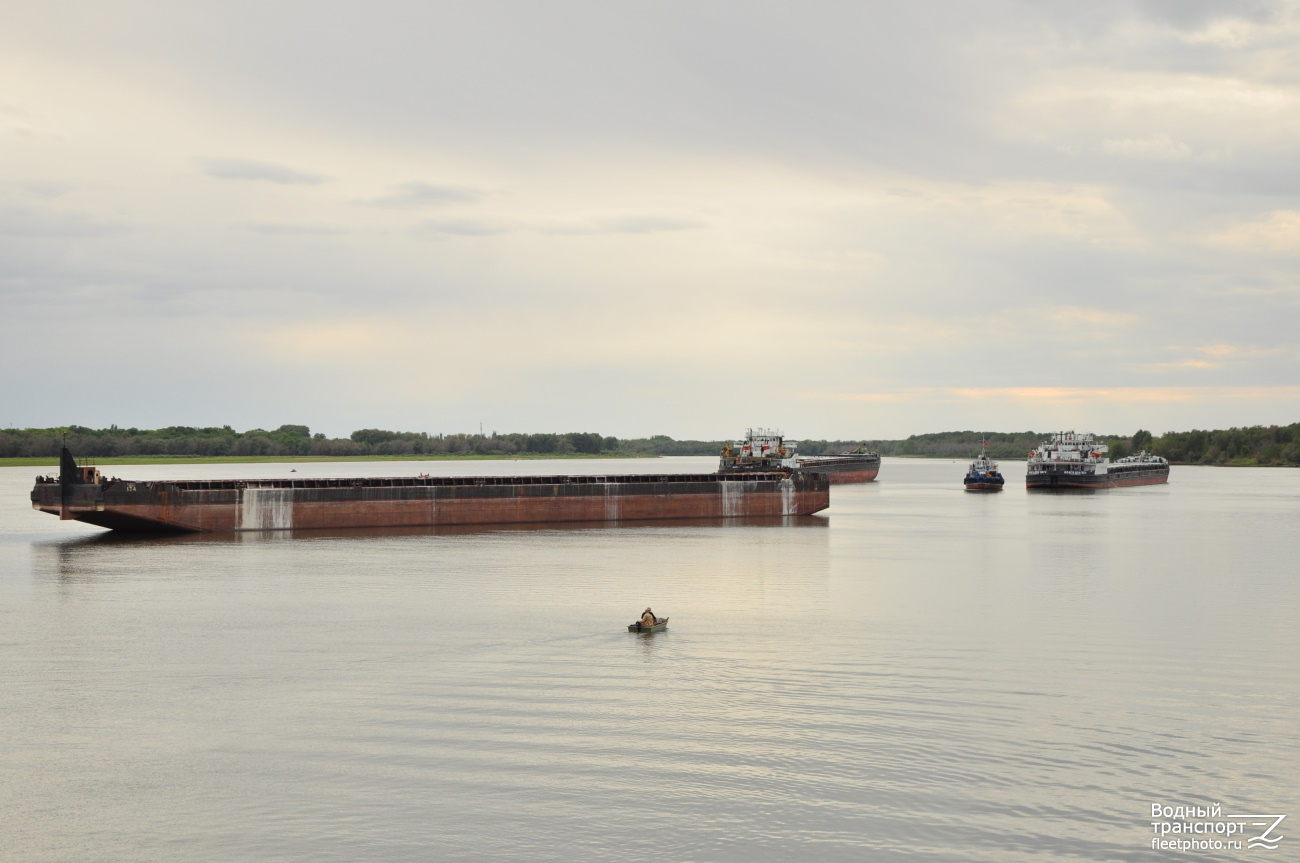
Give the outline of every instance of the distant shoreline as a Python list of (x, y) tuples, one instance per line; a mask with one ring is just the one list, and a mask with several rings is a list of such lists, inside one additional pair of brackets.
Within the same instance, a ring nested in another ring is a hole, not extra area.
[[(0, 465), (19, 466), (47, 465), (64, 444), (79, 458), (102, 459), (103, 464), (251, 463), (311, 461), (545, 458), (622, 458), (715, 456), (733, 440), (676, 440), (666, 435), (622, 439), (593, 432), (437, 434), (359, 428), (346, 438), (328, 438), (304, 425), (283, 425), (274, 430), (252, 429), (238, 433), (231, 426), (205, 427), (171, 426), (161, 429), (118, 428), (96, 429), (75, 425), (56, 428), (0, 429)], [(1212, 464), (1228, 466), (1300, 466), (1300, 421), (1293, 424), (1163, 433), (1160, 437), (1140, 428), (1130, 435), (1096, 434), (1089, 437), (1115, 460), (1146, 450), (1175, 464)], [(995, 459), (1022, 460), (1054, 432), (980, 432), (962, 430), (912, 435), (903, 440), (790, 440), (802, 455), (811, 456), (869, 450), (884, 456), (965, 459), (982, 452)]]

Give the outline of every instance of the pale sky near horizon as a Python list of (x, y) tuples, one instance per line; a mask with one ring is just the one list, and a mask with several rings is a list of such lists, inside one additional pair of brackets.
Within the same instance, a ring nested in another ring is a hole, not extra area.
[(365, 426), (435, 432), (588, 430), (620, 436), (733, 437), (752, 425), (779, 426), (793, 438), (887, 439), (931, 431), (1071, 428), (1113, 433), (1297, 422), (1300, 409), (1300, 7), (1296, 2), (899, 3), (10, 3), (0, 7), (0, 426), (308, 425), (333, 437)]

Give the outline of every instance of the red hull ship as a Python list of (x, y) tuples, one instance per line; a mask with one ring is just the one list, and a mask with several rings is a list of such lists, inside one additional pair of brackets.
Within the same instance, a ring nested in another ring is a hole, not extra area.
[(864, 483), (874, 481), (879, 473), (881, 460), (879, 454), (863, 452), (853, 452), (840, 454), (821, 456), (801, 456), (797, 458), (798, 470), (825, 474), (832, 485), (837, 484)]
[(104, 479), (94, 467), (78, 467), (65, 448), (59, 478), (39, 477), (31, 495), (33, 509), (120, 531), (169, 531), (219, 533), (246, 531), (543, 523), (772, 517), (809, 515), (829, 507), (829, 484), (823, 477), (786, 471), (735, 475), (699, 474), (595, 476), (414, 477), (307, 479), (135, 481)]

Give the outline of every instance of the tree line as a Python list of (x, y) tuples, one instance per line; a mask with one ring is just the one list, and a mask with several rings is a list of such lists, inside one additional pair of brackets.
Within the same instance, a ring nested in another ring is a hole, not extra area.
[(118, 428), (94, 429), (76, 425), (62, 428), (0, 430), (0, 457), (33, 457), (56, 456), (64, 441), (75, 455), (90, 457), (155, 456), (351, 456), (382, 455), (561, 455), (614, 453), (618, 448), (618, 439), (593, 433), (537, 434), (436, 434), (368, 429), (355, 430), (348, 438), (330, 438), (321, 432), (313, 434), (308, 426), (289, 424), (273, 430), (255, 429), (239, 432), (230, 426), (212, 427), (175, 426), (159, 429)]
[[(76, 456), (93, 457), (166, 456), (409, 456), (413, 455), (514, 456), (683, 456), (716, 455), (729, 440), (677, 440), (664, 434), (640, 438), (620, 438), (592, 432), (543, 433), (436, 434), (367, 428), (356, 430), (347, 438), (328, 438), (324, 433), (312, 433), (308, 426), (290, 424), (271, 430), (255, 429), (239, 432), (230, 426), (212, 427), (173, 426), (160, 429), (118, 428), (95, 429), (77, 425), (60, 428), (0, 430), (0, 457), (56, 457), (64, 441)], [(800, 450), (807, 454), (842, 451), (860, 445), (863, 441), (809, 441)]]
[[(115, 425), (105, 429), (72, 426), (61, 428), (0, 430), (0, 457), (56, 457), (64, 440), (76, 456), (98, 457), (161, 456), (194, 457), (231, 456), (575, 456), (669, 456), (716, 455), (727, 441), (676, 440), (666, 435), (624, 439), (592, 432), (543, 433), (437, 434), (361, 428), (346, 438), (330, 438), (303, 425), (283, 425), (274, 430), (255, 429), (239, 432), (229, 426), (203, 427), (174, 426), (160, 429), (119, 428)], [(1108, 445), (1112, 459), (1147, 450), (1181, 464), (1231, 464), (1300, 465), (1300, 423), (1284, 426), (1260, 426), (1209, 431), (1168, 432), (1158, 437), (1142, 429), (1129, 436), (1109, 434), (1095, 436)], [(902, 440), (806, 440), (798, 442), (799, 453), (810, 455), (844, 452), (863, 444), (882, 455), (963, 458), (975, 456), (985, 441), (990, 457), (1007, 460), (1023, 458), (1051, 435), (1045, 432), (975, 432), (970, 430), (914, 435)]]
[[(1195, 430), (1184, 432), (1167, 432), (1159, 436), (1141, 428), (1132, 435), (1094, 434), (1094, 438), (1108, 445), (1108, 454), (1113, 460), (1145, 450), (1179, 464), (1300, 466), (1300, 423), (1282, 426), (1259, 426), (1212, 430)], [(1024, 458), (1054, 433), (1029, 431), (1004, 433), (961, 431), (915, 435), (903, 440), (868, 441), (867, 446), (885, 455), (966, 458), (977, 454), (986, 440), (989, 457), (1006, 460)]]
[(1214, 430), (1195, 430), (1184, 432), (1169, 432), (1154, 441), (1153, 451), (1177, 463), (1218, 464), (1254, 464), (1276, 466), (1300, 466), (1300, 422), (1285, 426), (1260, 426)]

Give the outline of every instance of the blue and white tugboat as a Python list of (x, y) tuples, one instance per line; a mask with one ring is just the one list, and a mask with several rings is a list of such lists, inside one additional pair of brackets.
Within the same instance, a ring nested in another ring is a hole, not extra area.
[[(989, 459), (986, 449), (982, 449), (980, 455), (972, 462), (964, 479), (965, 490), (971, 492), (994, 492), (1001, 491), (1004, 486), (1004, 479), (998, 469), (998, 464)], [(983, 442), (982, 447), (987, 447), (987, 442)]]

